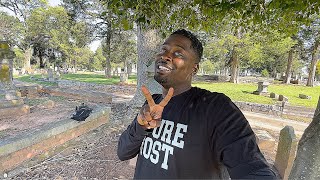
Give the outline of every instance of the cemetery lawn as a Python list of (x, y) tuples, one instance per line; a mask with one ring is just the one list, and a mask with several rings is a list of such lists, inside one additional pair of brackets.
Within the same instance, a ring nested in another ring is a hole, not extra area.
[[(202, 82), (193, 82), (193, 86), (199, 87), (214, 92), (218, 92), (223, 93), (230, 97), (233, 101), (237, 101), (250, 102), (262, 104), (275, 104), (277, 101), (265, 96), (252, 94), (253, 91), (257, 90), (257, 84), (235, 84), (226, 82), (224, 83)], [(289, 104), (293, 106), (302, 106), (316, 108), (319, 96), (320, 96), (320, 86), (314, 87), (308, 87), (300, 85), (294, 85), (274, 84), (270, 84), (268, 88), (269, 93), (273, 92), (280, 95), (281, 94), (289, 98)], [(312, 97), (310, 100), (306, 99), (300, 99), (298, 94), (304, 94)]]
[[(225, 82), (220, 82), (218, 83), (214, 82), (210, 82), (194, 81), (193, 86), (199, 87), (214, 92), (218, 92), (223, 93), (230, 97), (234, 101), (239, 101), (256, 103), (263, 104), (275, 104), (278, 102), (275, 100), (268, 97), (270, 96), (255, 95), (251, 93), (257, 89), (257, 84), (236, 84)], [(295, 106), (302, 106), (307, 107), (316, 108), (319, 96), (320, 96), (320, 86), (314, 87), (308, 87), (300, 85), (271, 84), (270, 84), (268, 88), (268, 92), (271, 93), (271, 92), (288, 97), (290, 105)], [(109, 84), (107, 85), (118, 84), (120, 81), (120, 77), (114, 76), (111, 78), (105, 78), (103, 74), (97, 74), (90, 72), (86, 72), (79, 74), (61, 74), (61, 79), (77, 81), (100, 84)], [(41, 79), (42, 75), (33, 75), (34, 79), (30, 79), (30, 75), (24, 75), (26, 76), (14, 77), (20, 81), (36, 83), (44, 85), (57, 85), (57, 83), (36, 80)], [(128, 79), (128, 84), (136, 84), (136, 76), (130, 76)], [(298, 94), (303, 94), (313, 97), (309, 100), (307, 99), (300, 99)]]
[[(61, 79), (66, 80), (78, 81), (83, 82), (101, 84), (108, 84), (106, 85), (118, 84), (120, 81), (120, 77), (116, 76), (114, 76), (111, 78), (105, 78), (104, 75), (100, 74), (86, 73), (82, 73), (84, 74), (61, 74)], [(42, 81), (38, 80), (42, 78), (42, 75), (38, 74), (34, 74), (36, 75), (32, 75), (33, 79), (30, 79), (31, 75), (18, 76), (14, 76), (15, 79), (25, 82), (35, 83), (48, 86), (53, 86), (58, 84), (54, 82)], [(136, 84), (136, 76), (130, 76), (129, 75), (127, 84)]]
[[(92, 83), (101, 84), (110, 84), (108, 85), (114, 84), (118, 84), (120, 81), (120, 77), (118, 76), (112, 76), (112, 78), (105, 78), (105, 76), (101, 74), (84, 73), (82, 74), (61, 74), (61, 79), (77, 81)], [(129, 75), (127, 84), (136, 84), (136, 76), (130, 76)]]

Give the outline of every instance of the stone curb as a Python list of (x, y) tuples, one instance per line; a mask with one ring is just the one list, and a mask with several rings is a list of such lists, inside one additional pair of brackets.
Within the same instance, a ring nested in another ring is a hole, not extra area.
[[(77, 90), (70, 89), (66, 89), (52, 88), (50, 87), (43, 90), (47, 92), (50, 94), (56, 96), (62, 96), (74, 99), (77, 99), (89, 101), (101, 103), (112, 103), (112, 94), (93, 91)], [(94, 92), (94, 96), (93, 94)]]
[(58, 146), (68, 141), (100, 126), (109, 122), (109, 116), (111, 112), (111, 107), (101, 107), (94, 111), (85, 121), (79, 122), (71, 119), (67, 119), (45, 125), (39, 130), (29, 133), (19, 134), (21, 135), (0, 142), (0, 173), (10, 170), (17, 166), (21, 163), (39, 154), (43, 153), (51, 148)]

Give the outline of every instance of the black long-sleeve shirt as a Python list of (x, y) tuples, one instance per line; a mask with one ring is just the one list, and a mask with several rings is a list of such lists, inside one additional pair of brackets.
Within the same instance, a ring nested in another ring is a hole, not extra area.
[[(120, 137), (118, 145), (118, 155), (121, 160), (126, 160), (138, 156), (134, 178), (143, 179), (178, 179), (221, 178), (224, 166), (232, 179), (276, 179), (275, 174), (268, 165), (257, 145), (253, 131), (245, 118), (241, 112), (231, 101), (228, 97), (223, 94), (210, 92), (199, 88), (191, 88), (190, 90), (173, 97), (163, 111), (161, 126), (150, 131), (143, 129), (137, 122), (136, 117), (128, 128), (124, 131)], [(162, 100), (162, 95), (153, 95), (153, 98), (157, 104)]]

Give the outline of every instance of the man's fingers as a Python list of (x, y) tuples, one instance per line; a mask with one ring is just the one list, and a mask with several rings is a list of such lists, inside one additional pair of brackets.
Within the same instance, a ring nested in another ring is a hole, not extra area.
[(167, 95), (165, 97), (159, 104), (160, 106), (165, 107), (168, 103), (172, 97), (174, 92), (174, 89), (171, 87), (168, 91)]
[(149, 91), (146, 86), (142, 85), (141, 89), (143, 94), (144, 94), (145, 97), (149, 105), (150, 106), (154, 106), (155, 104), (155, 103)]

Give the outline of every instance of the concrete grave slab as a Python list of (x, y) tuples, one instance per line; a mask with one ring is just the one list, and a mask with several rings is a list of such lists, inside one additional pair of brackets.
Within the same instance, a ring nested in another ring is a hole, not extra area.
[(9, 138), (0, 141), (0, 174), (10, 170), (17, 166), (21, 163), (39, 154), (44, 153), (51, 148), (58, 146), (74, 138), (79, 136), (100, 126), (109, 122), (109, 116), (111, 112), (111, 107), (101, 107), (93, 111), (93, 112), (85, 121), (79, 122), (71, 119), (67, 119), (44, 125), (40, 130), (28, 132)]

